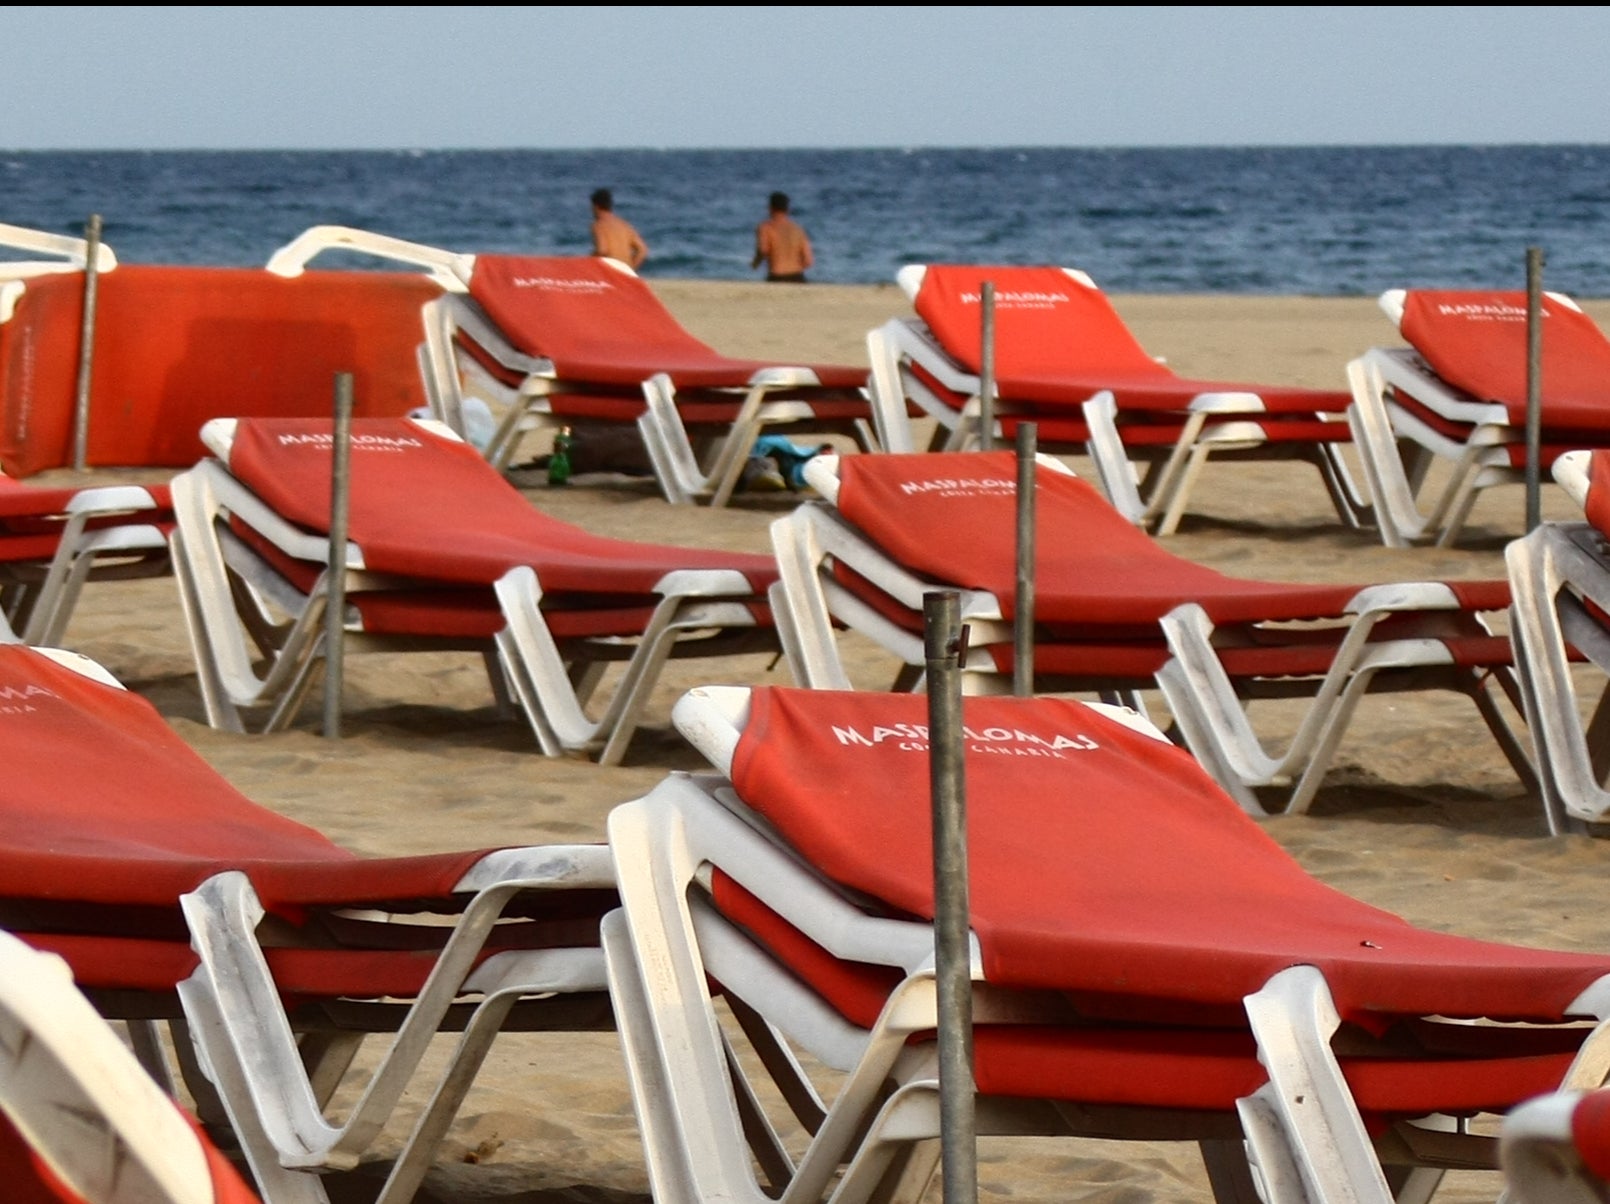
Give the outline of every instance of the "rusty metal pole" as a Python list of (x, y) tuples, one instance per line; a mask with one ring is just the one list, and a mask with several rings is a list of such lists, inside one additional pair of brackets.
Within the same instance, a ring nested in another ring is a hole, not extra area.
[(103, 224), (101, 214), (91, 214), (85, 226), (86, 254), (82, 320), (76, 388), (73, 435), (72, 467), (82, 472), (87, 466), (87, 448), (90, 419), (90, 397), (93, 361), (93, 350), (98, 300), (98, 264)]
[(323, 733), (326, 738), (339, 739), (341, 735), (341, 706), (344, 672), (344, 629), (350, 484), (350, 441), (354, 386), (352, 373), (339, 373), (335, 375), (330, 517), (325, 620), (325, 661)]
[(927, 676), (935, 890), (935, 967), (938, 1020), (942, 1185), (944, 1204), (977, 1204), (976, 1107), (972, 1033), (970, 912), (967, 859), (964, 743), (960, 678), (965, 644), (959, 620), (959, 595), (954, 591), (933, 592), (924, 596), (925, 648)]
[(1541, 522), (1541, 417), (1543, 343), (1542, 274), (1544, 255), (1541, 248), (1531, 246), (1526, 253), (1527, 301), (1527, 344), (1526, 455), (1525, 474), (1526, 496), (1526, 531), (1533, 531)]
[(1034, 629), (1035, 589), (1037, 424), (1025, 422), (1018, 426), (1016, 434), (1017, 471), (1016, 544), (1016, 591), (1014, 607), (1013, 695), (1026, 698), (1033, 694), (1035, 641)]
[(980, 382), (980, 448), (985, 451), (993, 450), (994, 443), (995, 407), (995, 290), (993, 282), (985, 281), (981, 289), (981, 359)]

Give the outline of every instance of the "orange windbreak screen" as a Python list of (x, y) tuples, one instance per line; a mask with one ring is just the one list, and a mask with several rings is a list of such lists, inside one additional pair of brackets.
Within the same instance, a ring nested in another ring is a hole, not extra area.
[[(441, 291), (421, 275), (367, 272), (311, 272), (290, 280), (256, 269), (124, 265), (98, 278), (86, 461), (91, 465), (188, 466), (205, 454), (197, 433), (206, 419), (226, 415), (320, 416), (332, 412), (335, 374), (353, 373), (356, 413), (400, 416), (426, 402), (415, 353), (423, 338), (420, 308)], [(0, 464), (19, 477), (71, 462), (81, 339), (83, 275), (65, 274), (30, 280), (11, 320), (0, 325)]]

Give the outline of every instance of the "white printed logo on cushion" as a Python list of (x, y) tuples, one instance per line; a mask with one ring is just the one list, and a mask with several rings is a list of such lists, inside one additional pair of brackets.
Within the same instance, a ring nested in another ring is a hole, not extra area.
[[(1099, 750), (1102, 746), (1093, 738), (1078, 732), (1071, 735), (1060, 733), (1046, 736), (1016, 728), (999, 726), (977, 727), (964, 726), (962, 730), (969, 751), (1020, 757), (1049, 757), (1063, 759), (1065, 753)], [(899, 750), (925, 753), (929, 751), (928, 727), (923, 724), (899, 723), (875, 726), (865, 730), (854, 727), (830, 726), (834, 736), (841, 745), (869, 747), (891, 744)]]

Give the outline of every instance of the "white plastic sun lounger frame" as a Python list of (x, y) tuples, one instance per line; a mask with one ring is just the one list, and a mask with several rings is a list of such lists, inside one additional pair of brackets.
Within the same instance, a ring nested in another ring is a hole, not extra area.
[[(678, 652), (678, 644), (719, 633), (753, 635), (755, 644), (770, 646), (745, 600), (753, 597), (746, 577), (732, 569), (673, 570), (654, 584), (655, 609), (643, 632), (633, 640), (586, 640), (560, 647), (541, 612), (542, 588), (530, 567), (516, 567), (492, 587), (507, 624), (490, 643), (369, 636), (356, 627), (356, 611), (347, 626), (349, 651), (465, 648), (483, 652), (500, 706), (508, 689), (521, 706), (542, 751), (549, 756), (596, 750), (601, 764), (619, 763), (640, 721), (665, 662)], [(324, 579), (305, 597), (218, 522), (223, 512), (238, 514), (250, 528), (290, 556), (319, 565), (328, 564), (328, 538), (302, 532), (269, 509), (219, 462), (208, 460), (176, 478), (172, 487), (177, 526), (174, 539), (175, 566), (209, 724), (222, 730), (246, 731), (244, 708), (270, 706), (263, 730), (278, 730), (292, 721), (306, 694), (323, 647)], [(271, 627), (270, 607), (290, 617), (269, 667), (259, 672), (248, 639), (253, 627)], [(393, 579), (366, 572), (360, 548), (349, 542), (347, 590), (385, 588)], [(586, 708), (609, 660), (627, 661), (624, 673), (595, 719)], [(226, 461), (234, 430), (232, 420), (214, 419), (203, 428), (203, 439), (220, 459)], [(435, 434), (453, 438), (445, 426), (435, 425)], [(242, 589), (231, 586), (232, 572)]]
[[(1117, 402), (1110, 390), (1096, 390), (1080, 407), (1089, 435), (1084, 448), (1094, 465), (1098, 482), (1114, 506), (1132, 522), (1163, 537), (1177, 530), (1200, 472), (1214, 453), (1244, 452), (1267, 446), (1268, 437), (1252, 417), (1267, 412), (1261, 397), (1252, 392), (1200, 393), (1185, 406), (1188, 416), (1175, 443), (1167, 449), (1144, 449), (1145, 473), (1123, 443), (1117, 421)], [(887, 451), (916, 451), (906, 404), (911, 401), (938, 424), (933, 450), (965, 450), (981, 444), (980, 377), (960, 367), (918, 319), (893, 319), (867, 334), (867, 348), (871, 368), (870, 387), (877, 438)], [(1306, 458), (1317, 466), (1339, 517), (1352, 528), (1368, 524), (1370, 507), (1338, 451), (1328, 444), (1315, 444)], [(945, 388), (968, 399), (959, 409), (936, 396), (926, 383), (903, 367), (914, 361)], [(916, 299), (926, 270), (920, 265), (906, 265), (896, 276), (908, 299)], [(996, 397), (996, 414), (1032, 418), (1037, 409)], [(1093, 279), (1080, 270), (1063, 268), (1063, 272), (1081, 287), (1096, 289)], [(1207, 424), (1212, 417), (1231, 414), (1248, 414), (1248, 421)]]
[[(1574, 649), (1598, 674), (1610, 674), (1610, 630), (1587, 606), (1610, 609), (1610, 554), (1604, 535), (1587, 522), (1561, 523), (1545, 523), (1506, 548), (1506, 560), (1512, 586), (1511, 637), (1532, 740), (1545, 818), (1551, 835), (1585, 830), (1610, 818), (1610, 791), (1604, 787), (1603, 747), (1610, 716), (1610, 686), (1584, 723), (1579, 681), (1566, 649)], [(1589, 452), (1581, 451), (1563, 454), (1554, 464), (1554, 477), (1579, 504), (1586, 498)]]
[[(317, 1171), (351, 1168), (381, 1134), (453, 1004), (470, 996), (480, 999), (377, 1197), (377, 1204), (404, 1204), (413, 1197), (507, 1015), (518, 1001), (542, 995), (603, 991), (607, 985), (601, 949), (586, 947), (504, 952), (474, 963), (510, 900), (525, 892), (612, 888), (615, 882), (612, 859), (604, 846), (562, 845), (497, 851), (473, 865), (454, 889), (467, 898), (425, 984), (357, 1100), (339, 1123), (327, 1118), (325, 1107), (336, 1083), (306, 1066), (255, 932), (265, 913), (244, 873), (218, 874), (180, 900), (201, 965), (178, 989), (201, 1063), (215, 1087), (256, 1177), (271, 1204), (328, 1204)], [(357, 1046), (348, 1042), (335, 1077)]]
[[(525, 433), (540, 426), (560, 426), (567, 420), (552, 413), (545, 398), (560, 384), (552, 361), (516, 350), (466, 294), (476, 258), (348, 227), (319, 226), (306, 231), (270, 258), (267, 270), (286, 276), (298, 275), (314, 257), (327, 250), (356, 251), (425, 268), (447, 294), (424, 307), (420, 367), (433, 415), (464, 436), (465, 378), (475, 381), (474, 393), (504, 410), (483, 454), (504, 472)], [(674, 504), (706, 500), (712, 505), (726, 505), (737, 486), (746, 460), (763, 426), (796, 423), (811, 419), (813, 411), (805, 401), (768, 401), (772, 391), (819, 385), (819, 378), (809, 368), (781, 365), (756, 372), (747, 383), (738, 417), (713, 450), (710, 470), (703, 469), (675, 405), (675, 386), (662, 373), (642, 383), (647, 409), (636, 422), (663, 495)], [(502, 367), (522, 376), (522, 383), (512, 390), (466, 357), (462, 361), (455, 351), (456, 332), (461, 328)], [(856, 434), (863, 448), (876, 446), (868, 423), (860, 422)], [(628, 266), (609, 259), (611, 268), (636, 276)]]
[[(760, 1200), (741, 1137), (767, 1128), (754, 1100), (735, 1090), (707, 987), (711, 977), (737, 988), (745, 972), (778, 1011), (744, 1027), (765, 1037), (780, 1014), (791, 1036), (830, 1067), (855, 1071), (829, 1107), (802, 1088), (791, 1102), (803, 1117), (817, 1109), (814, 1141), (796, 1167), (772, 1135), (775, 1152), (757, 1157), (768, 1170), (782, 1167), (785, 1202), (819, 1199), (859, 1129), (872, 1135), (829, 1198), (835, 1204), (862, 1200), (890, 1166), (897, 1144), (938, 1136), (931, 1066), (899, 1067), (907, 1035), (934, 1027), (932, 928), (924, 924), (871, 917), (782, 846), (765, 821), (748, 812), (723, 778), (676, 775), (647, 796), (610, 814), (610, 840), (618, 868), (622, 910), (605, 918), (604, 941), (612, 992), (657, 1201)], [(1300, 963), (1277, 974), (1246, 1001), (1248, 1019), (1270, 1082), (1238, 1107), (1251, 1152), (1271, 1204), (1388, 1204), (1394, 1197), (1330, 1045), (1340, 1021), (1322, 974)], [(691, 906), (689, 886), (708, 877), (707, 865), (717, 866), (827, 952), (845, 960), (896, 967), (908, 975), (871, 1032), (850, 1026), (782, 971), (756, 978), (746, 941), (708, 908)], [(676, 724), (718, 769), (728, 769), (747, 715), (748, 690), (728, 687), (693, 690), (676, 706)], [(1032, 1023), (1048, 1019), (1040, 1001), (989, 990), (974, 937), (975, 1023)], [(1602, 1031), (1584, 1047), (1564, 1085), (1596, 1085), (1610, 1063)], [(1600, 1019), (1610, 1008), (1610, 980), (1600, 980), (1571, 1004), (1570, 1013)], [(905, 1084), (874, 1117), (878, 1086), (890, 1073)], [(919, 1191), (933, 1161), (915, 1158), (902, 1185)], [(1438, 1117), (1410, 1129), (1437, 1143)], [(767, 1064), (773, 1074), (803, 1077), (775, 1056)], [(1162, 737), (1134, 713), (1109, 710), (1133, 725)]]
[(212, 1204), (215, 1198), (208, 1160), (195, 1131), (74, 984), (66, 963), (56, 956), (35, 951), (8, 933), (0, 933), (0, 1106), (33, 1151), (79, 1196), (104, 1204)]
[[(610, 818), (611, 845), (618, 863), (628, 865), (622, 910), (606, 917), (603, 930), (612, 991), (655, 1199), (668, 1203), (709, 1199), (805, 1201), (825, 1197), (837, 1204), (866, 1200), (893, 1174), (901, 1184), (887, 1198), (915, 1199), (938, 1163), (938, 1076), (931, 1045), (911, 1048), (907, 1038), (936, 1026), (932, 926), (866, 916), (771, 836), (765, 823), (731, 801), (731, 789), (720, 777), (675, 775), (643, 800), (615, 809)], [(899, 968), (906, 976), (871, 1031), (851, 1025), (687, 888), (713, 864), (735, 869), (747, 888), (838, 957)], [(787, 1103), (814, 1138), (797, 1163), (745, 1082), (728, 1071), (732, 1053), (715, 1024), (707, 984), (712, 977), (741, 998), (768, 1000), (765, 1016), (733, 1008)], [(747, 705), (747, 689), (707, 688), (691, 692), (676, 708), (677, 725), (714, 762), (727, 766)], [(975, 1023), (1031, 1023), (1053, 1018), (1044, 1001), (989, 990), (974, 941)], [(1024, 1102), (985, 1101), (979, 1117), (981, 1132), (1039, 1134), (1070, 1131), (1075, 1122)], [(1235, 1189), (1252, 1191), (1237, 1139), (1227, 1132), (1200, 1141), (1211, 1169)], [(786, 1042), (797, 1042), (826, 1065), (849, 1076), (830, 1102), (821, 1098)], [(751, 1151), (780, 1196), (762, 1195), (750, 1167)], [(850, 1163), (838, 1183), (830, 1182), (846, 1157)], [(688, 1121), (695, 1117), (721, 1118), (711, 1126)]]
[[(1269, 814), (1256, 793), (1262, 788), (1281, 787), (1285, 813), (1307, 812), (1360, 701), (1389, 673), (1408, 679), (1392, 683), (1395, 689), (1448, 689), (1470, 697), (1510, 765), (1529, 787), (1535, 775), (1524, 741), (1503, 713), (1499, 694), (1519, 711), (1523, 705), (1515, 673), (1506, 668), (1484, 669), (1458, 666), (1435, 631), (1440, 617), (1465, 613), (1452, 590), (1442, 582), (1406, 582), (1366, 587), (1351, 599), (1345, 612), (1354, 617), (1324, 676), (1316, 682), (1302, 720), (1282, 750), (1271, 751), (1253, 729), (1248, 704), (1237, 691), (1212, 643), (1213, 624), (1199, 604), (1185, 603), (1161, 618), (1161, 624), (1171, 655), (1156, 680), (1191, 752), (1251, 815)], [(1371, 642), (1370, 635), (1378, 622), (1400, 613), (1424, 616), (1425, 633)]]
[[(1457, 539), (1480, 492), (1488, 487), (1524, 481), (1524, 471), (1511, 466), (1508, 448), (1525, 439), (1525, 430), (1513, 425), (1506, 406), (1476, 399), (1446, 384), (1412, 348), (1372, 348), (1346, 365), (1353, 402), (1347, 413), (1384, 545), (1402, 548), (1430, 542), (1450, 547)], [(1469, 427), (1462, 441), (1437, 430), (1392, 398), (1397, 389), (1445, 419)], [(1393, 288), (1380, 295), (1379, 305), (1396, 326), (1402, 322), (1407, 291)], [(1427, 487), (1431, 466), (1439, 459), (1451, 465), (1445, 482)], [(1572, 299), (1556, 292), (1546, 294), (1554, 303), (1580, 309)]]
[(1508, 1199), (1518, 1204), (1601, 1204), (1610, 1194), (1610, 1185), (1584, 1162), (1573, 1132), (1574, 1113), (1585, 1092), (1579, 1091), (1553, 1092), (1523, 1103), (1504, 1116), (1500, 1133), (1500, 1160), (1505, 1176)]

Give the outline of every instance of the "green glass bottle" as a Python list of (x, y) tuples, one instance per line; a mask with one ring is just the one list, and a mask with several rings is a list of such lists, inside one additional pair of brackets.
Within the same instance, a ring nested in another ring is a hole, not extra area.
[(552, 453), (548, 465), (548, 485), (553, 486), (564, 485), (569, 482), (572, 470), (570, 455), (572, 436), (570, 427), (561, 427), (554, 437)]

